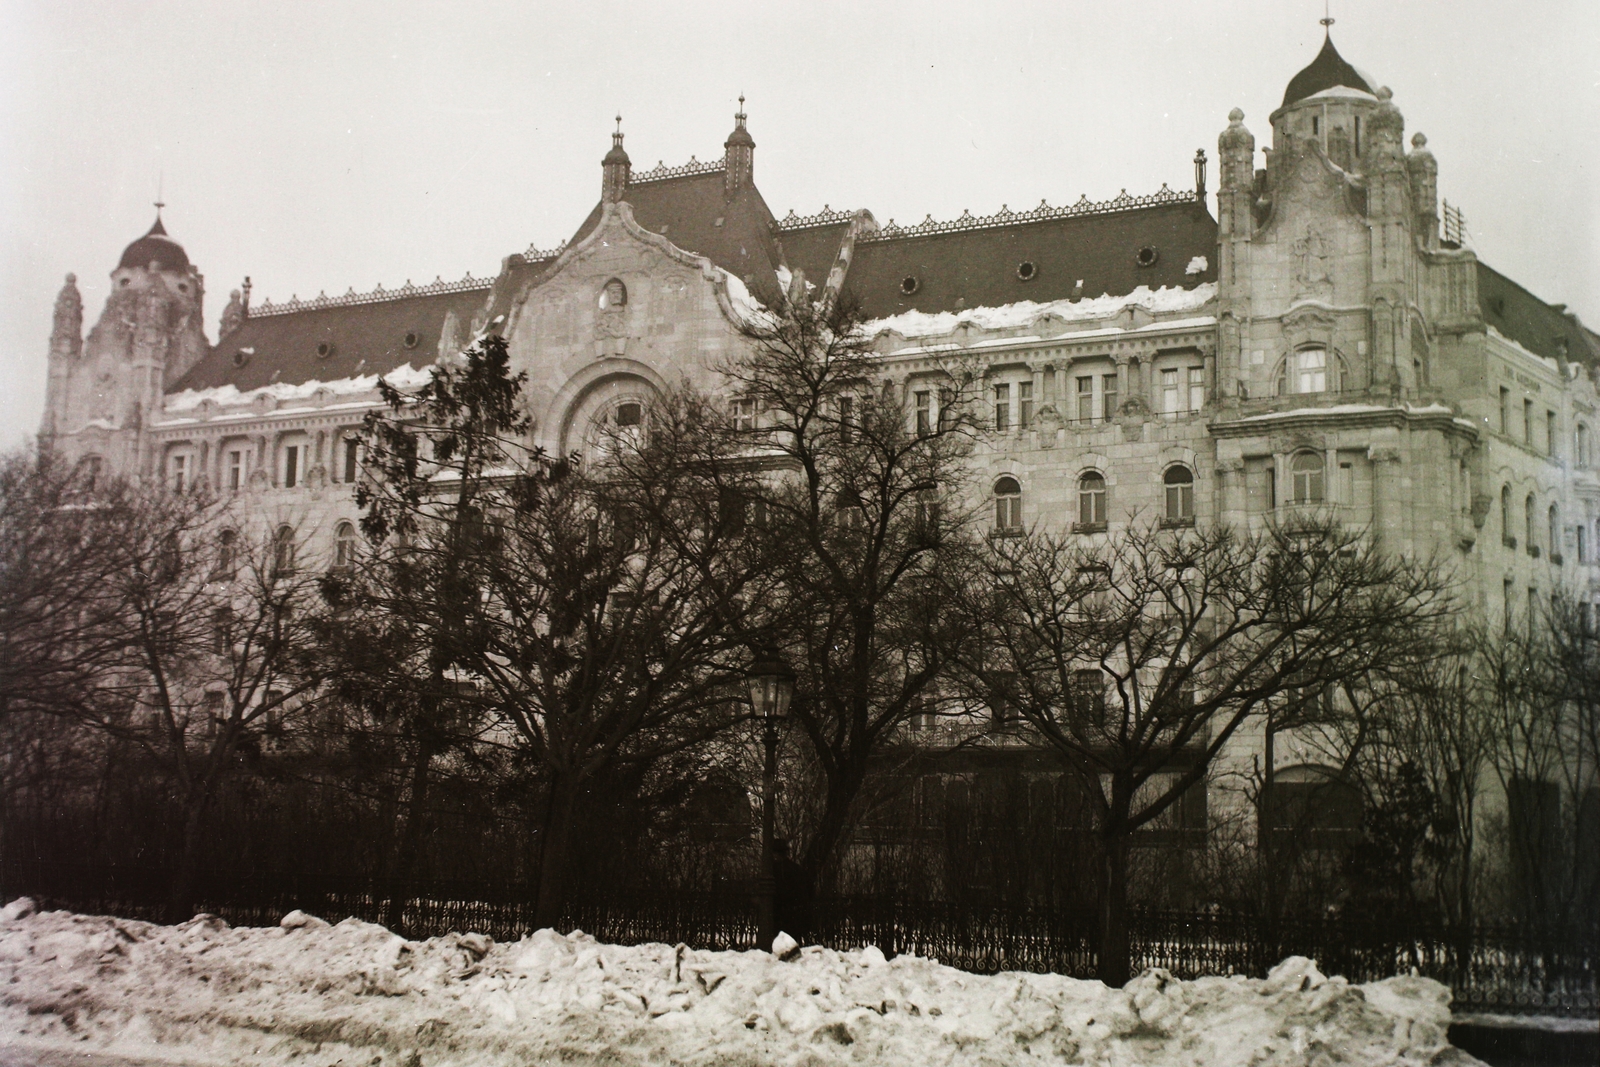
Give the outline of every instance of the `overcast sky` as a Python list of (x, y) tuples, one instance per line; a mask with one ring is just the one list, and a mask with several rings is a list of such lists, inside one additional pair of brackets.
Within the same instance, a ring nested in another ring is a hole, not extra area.
[[(882, 223), (1091, 199), (1191, 186), (1194, 149), (1212, 156), (1230, 107), (1241, 106), (1261, 145), (1287, 82), (1321, 47), (1322, 0), (963, 2), (472, 2), (0, 2), (0, 447), (14, 447), (38, 428), (53, 300), (67, 271), (78, 273), (89, 326), (98, 318), (120, 250), (149, 227), (162, 174), (168, 228), (206, 275), (208, 337), (232, 289), (250, 274), (258, 301), (494, 273), (503, 255), (569, 237), (596, 200), (613, 115), (620, 110), (634, 168), (720, 157), (740, 92), (747, 94), (757, 183), (774, 212), (868, 207)], [(1333, 0), (1334, 38), (1344, 57), (1392, 89), (1410, 132), (1422, 129), (1440, 164), (1440, 195), (1463, 208), (1478, 255), (1548, 301), (1566, 303), (1600, 327), (1600, 4), (1592, 0)]]

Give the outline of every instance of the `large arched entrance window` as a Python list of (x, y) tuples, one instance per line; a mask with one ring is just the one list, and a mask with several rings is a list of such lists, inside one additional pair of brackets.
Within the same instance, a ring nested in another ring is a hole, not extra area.
[(1320, 454), (1307, 451), (1298, 453), (1291, 459), (1291, 466), (1293, 502), (1298, 505), (1318, 504), (1324, 501), (1324, 459)]

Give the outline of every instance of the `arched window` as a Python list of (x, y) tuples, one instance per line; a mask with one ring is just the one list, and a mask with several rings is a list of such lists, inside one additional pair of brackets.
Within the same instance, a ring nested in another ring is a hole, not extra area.
[(285, 525), (278, 528), (273, 538), (272, 550), (273, 570), (274, 576), (281, 576), (293, 573), (295, 566), (295, 535), (292, 527)]
[(1022, 532), (1022, 493), (1020, 484), (1014, 477), (1007, 476), (999, 478), (994, 485), (995, 509), (995, 532), (1005, 534), (1014, 534)]
[(1340, 389), (1340, 366), (1336, 357), (1330, 357), (1329, 351), (1322, 347), (1308, 347), (1289, 353), (1280, 365), (1277, 381), (1277, 391), (1279, 395), (1303, 394), (1316, 394)]
[(1107, 523), (1107, 488), (1105, 478), (1099, 472), (1091, 471), (1085, 473), (1080, 477), (1078, 490), (1079, 512), (1079, 524), (1086, 527), (1103, 526)]
[(1503, 543), (1515, 547), (1511, 510), (1511, 491), (1508, 485), (1503, 485), (1500, 496), (1500, 509)]
[(1586, 424), (1580, 423), (1575, 428), (1575, 462), (1578, 467), (1587, 467), (1591, 464), (1590, 453), (1589, 431)]
[(230, 580), (235, 576), (237, 565), (238, 536), (236, 531), (227, 528), (219, 534), (217, 564), (215, 577), (220, 580)]
[(1299, 452), (1292, 458), (1291, 463), (1293, 502), (1300, 505), (1321, 503), (1324, 499), (1324, 460), (1320, 454), (1312, 452)]
[(1536, 503), (1534, 494), (1530, 493), (1525, 500), (1524, 524), (1525, 528), (1526, 547), (1530, 554), (1537, 553), (1537, 547), (1535, 539), (1536, 519)]
[(603, 309), (620, 307), (627, 304), (627, 291), (625, 285), (620, 279), (612, 278), (605, 283), (599, 299), (599, 307)]
[(95, 455), (86, 455), (77, 464), (78, 476), (86, 487), (91, 491), (100, 487), (104, 473), (104, 462), (101, 456)]
[(1561, 544), (1559, 511), (1556, 503), (1549, 506), (1547, 520), (1549, 549), (1552, 560), (1559, 561), (1561, 557)]
[(1167, 469), (1164, 475), (1165, 497), (1165, 517), (1167, 522), (1176, 523), (1192, 521), (1194, 517), (1194, 505), (1193, 496), (1194, 478), (1192, 473), (1186, 466), (1176, 465)]
[(335, 539), (333, 567), (339, 570), (347, 570), (354, 565), (358, 546), (355, 526), (346, 520), (338, 524), (335, 530)]

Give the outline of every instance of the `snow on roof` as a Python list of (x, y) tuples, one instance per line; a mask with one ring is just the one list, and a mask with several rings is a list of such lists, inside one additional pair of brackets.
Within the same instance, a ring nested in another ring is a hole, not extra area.
[(863, 324), (870, 336), (892, 331), (909, 338), (950, 333), (965, 322), (986, 329), (1003, 329), (1027, 326), (1048, 315), (1067, 321), (1085, 321), (1109, 318), (1125, 307), (1138, 306), (1154, 314), (1171, 313), (1198, 309), (1216, 299), (1217, 283), (1207, 282), (1188, 289), (1165, 286), (1154, 291), (1142, 285), (1125, 296), (1106, 296), (1077, 300), (1061, 300), (1042, 303), (1024, 301), (998, 307), (979, 307), (956, 312), (931, 313), (912, 311)]
[[(1313, 94), (1305, 99), (1334, 98), (1348, 98), (1372, 101), (1376, 101), (1377, 97), (1373, 94), (1349, 86), (1333, 86)], [(1354, 68), (1359, 73), (1359, 68)]]
[(1560, 371), (1559, 365), (1555, 359), (1540, 355), (1532, 351), (1516, 340), (1504, 334), (1492, 324), (1487, 324), (1488, 335), (1498, 340), (1530, 360), (1536, 362), (1559, 375)]
[(243, 392), (232, 384), (197, 390), (185, 390), (165, 397), (164, 411), (168, 413), (191, 411), (208, 401), (218, 405), (231, 407), (249, 404), (258, 396), (268, 396), (280, 402), (298, 399), (308, 399), (320, 392), (342, 395), (374, 392), (380, 376), (391, 385), (402, 389), (420, 387), (431, 379), (431, 365), (420, 368), (403, 364), (381, 375), (377, 374), (327, 381), (312, 380), (301, 383), (276, 383)]
[(1321, 407), (1301, 408), (1244, 417), (1238, 421), (1261, 421), (1299, 417), (1388, 412), (1403, 412), (1409, 415), (1437, 415), (1454, 416), (1454, 410), (1443, 404), (1433, 403), (1426, 405), (1405, 404), (1401, 405), (1345, 404)]

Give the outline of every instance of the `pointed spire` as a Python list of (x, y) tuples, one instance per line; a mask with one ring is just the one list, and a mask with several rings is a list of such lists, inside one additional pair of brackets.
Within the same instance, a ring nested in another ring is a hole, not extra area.
[(625, 189), (631, 177), (631, 162), (623, 146), (624, 135), (621, 130), (622, 117), (619, 113), (616, 117), (617, 128), (612, 135), (612, 147), (602, 160), (603, 172), (602, 198), (608, 202), (618, 202), (622, 200)]
[(746, 126), (747, 116), (744, 109), (745, 98), (742, 92), (739, 98), (739, 108), (735, 116), (736, 126), (725, 142), (725, 195), (731, 196), (739, 190), (751, 184), (753, 179), (753, 152), (755, 143)]

